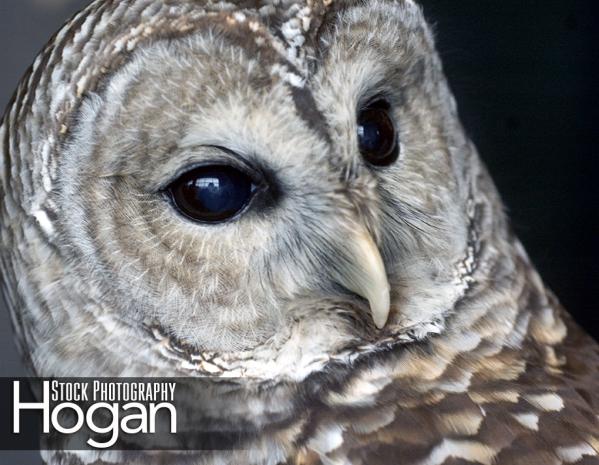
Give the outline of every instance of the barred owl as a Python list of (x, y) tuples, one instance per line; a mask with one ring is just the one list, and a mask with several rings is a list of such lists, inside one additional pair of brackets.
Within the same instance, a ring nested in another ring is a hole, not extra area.
[[(576, 326), (541, 280), (508, 223), (495, 187), (462, 127), (428, 27), (419, 6), (410, 0), (261, 0), (232, 2), (205, 0), (97, 0), (74, 17), (52, 38), (22, 81), (2, 121), (0, 170), (3, 291), (9, 304), (20, 349), (33, 374), (44, 376), (207, 376), (214, 380), (230, 379), (238, 389), (217, 399), (221, 422), (245, 425), (257, 435), (238, 450), (199, 454), (192, 463), (271, 464), (599, 464), (599, 346)], [(151, 463), (150, 457), (59, 451), (44, 453), (48, 463)], [(178, 457), (151, 456), (160, 463), (178, 463)]]

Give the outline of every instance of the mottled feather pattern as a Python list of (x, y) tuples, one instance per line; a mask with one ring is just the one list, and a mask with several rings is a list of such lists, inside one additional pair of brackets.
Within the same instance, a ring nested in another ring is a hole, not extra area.
[[(499, 346), (495, 337), (480, 339), (475, 333), (456, 335), (451, 343), (441, 337), (364, 367), (338, 392), (334, 391), (325, 397), (325, 407), (314, 409), (312, 424), (321, 425), (309, 444), (321, 446), (326, 460), (307, 463), (385, 464), (389, 463), (434, 464), (466, 463), (499, 464), (596, 463), (599, 425), (596, 410), (597, 400), (597, 345), (574, 325), (569, 328), (571, 336), (558, 344), (540, 344), (528, 338), (518, 347)], [(472, 322), (475, 326), (490, 316), (485, 315)]]
[[(235, 451), (143, 454), (120, 452), (43, 451), (47, 464), (296, 464), (516, 465), (599, 464), (599, 346), (576, 325), (543, 283), (510, 227), (494, 185), (463, 130), (429, 28), (414, 1), (265, 0), (230, 2), (183, 0), (97, 0), (75, 16), (49, 41), (21, 82), (0, 126), (0, 193), (2, 291), (8, 301), (20, 349), (33, 374), (51, 376), (207, 376), (216, 381), (206, 395), (207, 416), (257, 431), (259, 437)], [(218, 145), (227, 145), (278, 181), (272, 205), (229, 226), (211, 229), (184, 222), (155, 193), (185, 167), (222, 155)], [(366, 301), (338, 288), (339, 262), (350, 262), (357, 252), (351, 245), (359, 233), (371, 237), (383, 259), (391, 290), (391, 310), (385, 328), (375, 328)], [(356, 150), (356, 109), (379, 95), (389, 100), (400, 128), (401, 153), (396, 164), (383, 170), (369, 168)], [(220, 379), (238, 383), (236, 392), (221, 388)]]

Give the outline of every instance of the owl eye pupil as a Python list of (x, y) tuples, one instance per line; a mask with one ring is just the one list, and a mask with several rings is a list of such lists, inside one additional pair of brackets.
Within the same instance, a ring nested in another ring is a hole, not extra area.
[(167, 190), (176, 208), (187, 217), (195, 221), (207, 223), (215, 223), (224, 221), (233, 217), (241, 211), (249, 202), (256, 188), (251, 178), (244, 173), (230, 166), (206, 166), (197, 168), (183, 175), (172, 183)]
[(389, 113), (390, 107), (389, 103), (384, 100), (377, 100), (360, 111), (358, 115), (358, 123), (357, 130), (359, 150), (366, 161), (375, 166), (388, 166), (397, 160), (399, 154), (399, 150), (396, 132), (394, 123)]

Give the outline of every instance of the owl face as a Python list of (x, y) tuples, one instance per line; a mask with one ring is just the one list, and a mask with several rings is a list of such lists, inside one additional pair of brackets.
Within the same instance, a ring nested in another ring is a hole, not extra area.
[[(56, 360), (75, 360), (73, 334), (93, 335), (95, 342), (85, 344), (101, 361), (103, 346), (135, 351), (146, 350), (145, 330), (168, 337), (174, 346), (195, 351), (250, 354), (247, 359), (282, 357), (295, 361), (407, 335), (416, 339), (443, 328), (443, 320), (467, 291), (474, 270), (477, 236), (472, 199), (483, 192), (493, 191), (462, 128), (421, 10), (412, 1), (265, 4), (257, 10), (231, 7), (206, 11), (186, 1), (126, 12), (126, 23), (95, 24), (101, 37), (91, 41), (83, 33), (96, 34), (75, 18), (47, 53), (49, 63), (63, 62), (50, 76), (55, 82), (46, 95), (57, 123), (36, 105), (20, 137), (41, 153), (31, 171), (38, 174), (24, 209), (31, 212), (13, 236), (29, 231), (27, 254), (15, 261), (32, 292), (20, 290), (22, 306), (45, 309), (21, 317), (24, 339), (40, 347), (37, 366), (57, 366)], [(33, 338), (27, 328), (42, 328), (41, 321), (55, 326)], [(104, 8), (100, 1), (90, 7), (89, 16)], [(98, 51), (82, 60), (86, 47), (96, 47)], [(139, 345), (129, 349), (123, 341), (131, 338)], [(56, 348), (54, 359), (45, 354), (48, 347)], [(28, 94), (21, 92), (16, 101), (20, 106)], [(32, 83), (41, 78), (34, 67)], [(110, 14), (124, 15), (116, 6)]]
[(281, 57), (279, 48), (289, 47), (256, 17), (242, 16), (224, 25), (214, 21), (186, 38), (158, 40), (132, 55), (132, 59), (107, 81), (105, 90), (85, 99), (61, 163), (61, 187), (57, 197), (62, 213), (61, 230), (77, 275), (96, 283), (105, 306), (130, 324), (158, 327), (180, 344), (217, 352), (250, 349), (279, 337), (300, 321), (333, 341), (369, 340), (438, 318), (461, 294), (456, 268), (468, 250), (468, 188), (463, 165), (465, 142), (421, 11), (410, 2), (372, 4), (349, 7), (327, 19), (302, 70)]

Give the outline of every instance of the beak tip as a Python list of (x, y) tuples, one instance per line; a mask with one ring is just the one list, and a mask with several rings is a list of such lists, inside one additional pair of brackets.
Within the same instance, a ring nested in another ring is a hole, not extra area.
[(390, 294), (388, 286), (381, 294), (374, 299), (370, 299), (370, 304), (373, 321), (375, 325), (378, 329), (383, 329), (387, 322), (390, 311)]
[(378, 330), (382, 330), (386, 325), (387, 321), (386, 319), (381, 318), (377, 320), (374, 320), (374, 323), (376, 327)]
[(383, 259), (377, 246), (368, 232), (363, 228), (357, 228), (356, 230), (352, 230), (347, 240), (343, 241), (340, 256), (344, 258), (343, 265), (335, 269), (336, 281), (346, 288), (354, 292), (368, 301), (372, 318), (375, 325), (379, 330), (385, 328), (390, 312), (390, 288)]

